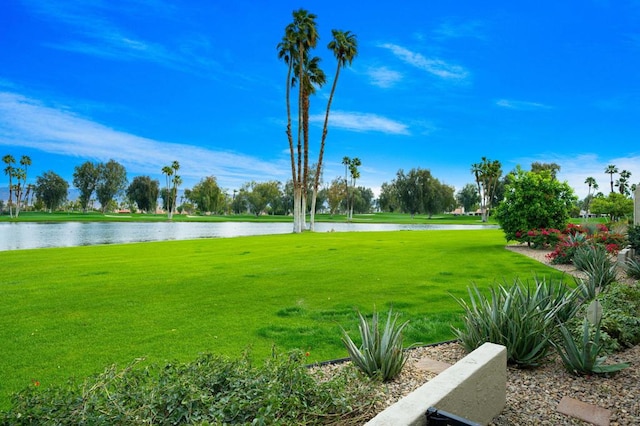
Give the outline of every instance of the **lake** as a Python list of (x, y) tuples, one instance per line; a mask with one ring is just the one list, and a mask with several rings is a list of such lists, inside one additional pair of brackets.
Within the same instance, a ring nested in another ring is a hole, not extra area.
[[(291, 233), (293, 224), (289, 223), (217, 222), (213, 223), (191, 222), (155, 222), (151, 223), (137, 222), (80, 222), (38, 223), (20, 222), (18, 223), (0, 223), (0, 251), (55, 247), (64, 247), (174, 240), (184, 240), (204, 238), (223, 238), (245, 236)], [(471, 225), (387, 224), (335, 223), (315, 223), (316, 232), (352, 232), (405, 230), (410, 231), (445, 230), (469, 230), (496, 229), (497, 225)]]

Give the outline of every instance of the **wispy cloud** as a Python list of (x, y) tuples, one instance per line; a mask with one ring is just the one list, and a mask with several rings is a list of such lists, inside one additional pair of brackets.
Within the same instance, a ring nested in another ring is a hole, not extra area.
[[(375, 114), (337, 111), (331, 113), (330, 118), (330, 126), (357, 132), (379, 132), (388, 134), (409, 135), (410, 133), (407, 125), (403, 123), (386, 118)], [(314, 115), (309, 118), (313, 122), (322, 124), (324, 120), (324, 115)]]
[(428, 58), (421, 54), (412, 51), (404, 47), (395, 44), (385, 43), (378, 46), (389, 50), (397, 57), (404, 62), (438, 77), (450, 80), (463, 80), (469, 77), (469, 73), (464, 67), (449, 63), (441, 59)]
[(14, 92), (0, 92), (0, 145), (15, 147), (23, 146), (49, 153), (98, 161), (106, 161), (112, 158), (122, 163), (130, 173), (157, 175), (162, 166), (178, 160), (182, 166), (181, 173), (186, 183), (192, 183), (208, 175), (215, 175), (221, 184), (236, 187), (249, 180), (262, 180), (266, 178), (284, 180), (286, 168), (280, 164), (260, 160), (250, 156), (231, 152), (215, 151), (191, 145), (159, 141), (138, 136), (111, 128), (69, 111), (53, 107), (42, 102)]
[(504, 99), (501, 99), (495, 102), (495, 104), (500, 107), (509, 109), (518, 110), (525, 110), (550, 109), (554, 107), (537, 102), (521, 101)]
[(479, 21), (471, 21), (457, 22), (452, 19), (447, 19), (435, 28), (433, 32), (436, 38), (440, 40), (458, 38), (473, 38), (481, 40), (487, 39), (484, 33), (484, 24)]
[(374, 67), (367, 69), (367, 74), (370, 78), (372, 84), (379, 87), (384, 88), (388, 88), (392, 87), (402, 79), (402, 74), (396, 71), (388, 69), (387, 67), (382, 67), (372, 68)]
[(113, 14), (127, 14), (131, 15), (148, 14), (150, 10), (159, 14), (156, 18), (163, 19), (168, 16), (165, 4), (159, 1), (137, 3), (132, 1), (122, 8), (119, 4), (116, 8), (109, 3), (79, 1), (75, 2), (61, 2), (44, 0), (26, 1), (31, 10), (42, 19), (59, 25), (63, 25), (68, 29), (63, 39), (47, 41), (46, 46), (56, 49), (122, 61), (143, 61), (186, 72), (211, 76), (210, 71), (215, 70), (221, 71), (223, 67), (212, 59), (211, 47), (207, 41), (203, 41), (193, 36), (184, 39), (179, 38), (170, 46), (150, 40), (136, 33), (135, 28), (128, 28), (115, 24), (115, 20), (106, 18)]

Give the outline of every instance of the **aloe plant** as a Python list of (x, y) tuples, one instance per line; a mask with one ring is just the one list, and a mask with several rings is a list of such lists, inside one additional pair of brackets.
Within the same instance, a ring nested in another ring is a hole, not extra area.
[(402, 331), (410, 321), (398, 324), (399, 314), (393, 315), (390, 308), (383, 330), (379, 327), (378, 313), (374, 310), (370, 325), (359, 311), (359, 330), (362, 343), (359, 348), (344, 329), (342, 340), (350, 356), (352, 362), (363, 372), (370, 377), (375, 377), (385, 381), (395, 378), (401, 371), (406, 361), (406, 357), (403, 348)]

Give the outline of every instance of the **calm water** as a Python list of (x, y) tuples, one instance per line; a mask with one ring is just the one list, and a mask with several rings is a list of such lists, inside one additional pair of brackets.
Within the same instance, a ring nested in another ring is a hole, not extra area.
[[(149, 223), (131, 222), (127, 223), (101, 222), (24, 223), (0, 223), (0, 251), (53, 247), (62, 247), (172, 240), (184, 240), (204, 238), (214, 238), (292, 233), (292, 223), (261, 223), (239, 222), (202, 223), (190, 222), (159, 222)], [(316, 223), (316, 232), (326, 232), (330, 231), (343, 232), (374, 231), (418, 230), (474, 230), (496, 228), (496, 225), (415, 225), (381, 224), (323, 223)]]

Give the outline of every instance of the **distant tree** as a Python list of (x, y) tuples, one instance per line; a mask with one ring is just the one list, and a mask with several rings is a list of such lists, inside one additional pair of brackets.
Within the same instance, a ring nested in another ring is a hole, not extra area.
[(419, 168), (411, 169), (406, 175), (402, 169), (398, 170), (396, 177), (392, 184), (394, 186), (402, 211), (411, 214), (411, 218), (418, 213), (426, 213), (430, 217), (436, 214), (452, 208), (455, 204), (455, 199), (453, 195), (454, 189), (450, 186), (442, 184), (439, 180), (432, 176), (430, 171), (424, 169)]
[(138, 209), (147, 213), (152, 213), (156, 211), (157, 201), (159, 194), (159, 181), (151, 179), (149, 176), (136, 176), (128, 187), (126, 191), (127, 198), (133, 203), (135, 203)]
[(126, 168), (113, 159), (104, 164), (98, 164), (98, 178), (96, 186), (96, 196), (101, 205), (102, 212), (104, 212), (111, 208), (110, 205), (114, 198), (126, 189), (127, 185)]
[(360, 214), (364, 214), (371, 213), (372, 208), (374, 199), (374, 195), (373, 191), (369, 188), (363, 187), (355, 187), (352, 194), (353, 200), (352, 206), (353, 212)]
[(456, 195), (456, 199), (458, 203), (462, 206), (465, 212), (472, 212), (476, 210), (478, 205), (480, 201), (480, 197), (477, 189), (475, 185), (469, 183), (464, 186)]
[(495, 192), (502, 174), (501, 163), (496, 160), (491, 161), (485, 157), (482, 157), (481, 162), (473, 164), (472, 165), (471, 171), (475, 178), (481, 201), (481, 208), (482, 222), (487, 222), (490, 210), (491, 210)]
[(263, 212), (266, 212), (268, 207), (270, 207), (278, 202), (278, 200), (281, 196), (281, 182), (273, 181), (259, 183), (253, 182), (246, 184), (247, 199), (251, 209), (256, 216)]
[(552, 178), (555, 179), (557, 178), (557, 173), (561, 170), (561, 166), (556, 163), (548, 163), (534, 162), (531, 166), (531, 172), (539, 172), (545, 170), (549, 171)]
[(345, 192), (345, 186), (344, 182), (342, 178), (338, 177), (333, 180), (330, 185), (327, 191), (327, 199), (329, 207), (329, 211), (332, 216), (338, 213), (342, 201), (346, 199)]
[(631, 216), (633, 213), (633, 200), (619, 193), (611, 192), (608, 197), (600, 196), (596, 196), (591, 203), (591, 209), (592, 213), (600, 215), (608, 215), (611, 221), (617, 221), (625, 217)]
[(614, 174), (618, 173), (618, 169), (617, 166), (613, 165), (608, 165), (605, 170), (605, 174), (609, 174), (610, 176), (610, 184), (611, 192), (614, 192), (614, 188), (613, 177)]
[(381, 211), (390, 212), (400, 211), (400, 203), (398, 199), (397, 191), (395, 185), (384, 182), (381, 186), (380, 195), (378, 200), (378, 204)]
[(576, 199), (570, 186), (565, 182), (560, 182), (552, 177), (551, 173), (547, 170), (536, 173), (523, 171), (519, 166), (514, 173), (509, 175), (507, 183), (505, 197), (495, 210), (495, 217), (505, 234), (506, 240), (515, 240), (520, 233), (525, 233), (532, 229), (545, 228), (564, 229), (569, 219), (572, 207)]
[(395, 191), (402, 211), (410, 214), (412, 218), (417, 214), (421, 212), (422, 203), (421, 201), (423, 189), (423, 185), (422, 181), (431, 177), (429, 170), (413, 169), (406, 175), (401, 168), (396, 175), (396, 179), (391, 183), (396, 189)]
[(457, 202), (455, 196), (455, 189), (453, 186), (442, 183), (437, 179), (435, 179), (435, 185), (437, 193), (434, 202), (431, 207), (431, 211), (427, 210), (427, 212), (430, 216), (444, 212), (448, 212), (452, 211), (456, 208)]
[(55, 210), (65, 202), (67, 198), (69, 185), (67, 181), (52, 171), (48, 171), (37, 177), (35, 188), (36, 198), (41, 201), (50, 212)]
[(209, 176), (204, 178), (190, 190), (185, 190), (185, 197), (189, 200), (194, 203), (199, 210), (204, 213), (218, 213), (224, 206), (225, 196), (217, 183), (215, 176)]
[(7, 175), (9, 179), (9, 197), (8, 201), (9, 213), (10, 217), (13, 217), (13, 209), (12, 211), (13, 203), (13, 180), (15, 168), (12, 164), (15, 164), (15, 159), (12, 155), (8, 154), (3, 157), (3, 161), (6, 165), (4, 171), (5, 175)]
[(84, 213), (86, 213), (91, 198), (97, 186), (100, 175), (100, 165), (89, 161), (88, 161), (80, 165), (75, 167), (73, 175), (73, 184), (80, 192), (78, 200)]

